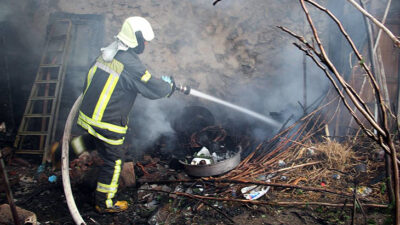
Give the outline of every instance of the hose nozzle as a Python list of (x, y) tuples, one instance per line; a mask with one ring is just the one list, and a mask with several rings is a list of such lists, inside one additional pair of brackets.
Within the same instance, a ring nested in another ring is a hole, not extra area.
[(183, 93), (183, 94), (187, 95), (191, 94), (190, 93), (191, 88), (189, 86), (185, 86), (177, 84), (176, 83), (175, 90), (176, 90)]

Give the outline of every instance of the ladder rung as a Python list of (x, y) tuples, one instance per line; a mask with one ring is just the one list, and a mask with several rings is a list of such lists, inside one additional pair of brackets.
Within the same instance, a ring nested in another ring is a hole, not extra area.
[(45, 152), (42, 150), (38, 150), (22, 149), (18, 149), (20, 150), (16, 150), (15, 153), (18, 154), (42, 154)]
[(52, 100), (56, 98), (53, 96), (42, 96), (40, 97), (33, 97), (29, 100)]
[(56, 83), (60, 80), (37, 80), (39, 81), (35, 81), (35, 83), (42, 84), (52, 83)]
[(54, 68), (59, 67), (63, 64), (40, 64), (39, 68), (40, 67), (45, 68)]
[(51, 116), (50, 114), (25, 114), (24, 117), (31, 118), (38, 118), (45, 117), (47, 118)]
[(18, 132), (17, 136), (18, 135), (23, 136), (44, 136), (48, 135), (48, 132), (46, 131), (21, 131), (23, 132)]

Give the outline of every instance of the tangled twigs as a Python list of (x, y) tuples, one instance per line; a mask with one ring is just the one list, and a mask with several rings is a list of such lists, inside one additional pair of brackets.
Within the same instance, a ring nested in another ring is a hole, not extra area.
[[(139, 189), (139, 190), (155, 192), (160, 192), (188, 198), (202, 200), (228, 201), (232, 202), (236, 202), (246, 204), (250, 203), (251, 204), (260, 205), (283, 206), (302, 206), (315, 205), (333, 207), (353, 207), (353, 204), (339, 203), (317, 202), (276, 202), (271, 201), (251, 200), (243, 199), (225, 198), (221, 198), (208, 196), (194, 195), (182, 192), (169, 192), (161, 190), (145, 189)], [(387, 205), (371, 203), (367, 203), (362, 205), (366, 207), (383, 208), (388, 208), (388, 206)]]
[[(394, 181), (393, 188), (395, 191), (395, 205), (394, 212), (396, 224), (400, 224), (400, 189), (398, 165), (397, 153), (389, 131), (388, 124), (387, 111), (378, 85), (373, 75), (364, 62), (362, 57), (349, 36), (338, 19), (329, 11), (312, 0), (299, 0), (300, 3), (312, 31), (313, 36), (317, 44), (320, 54), (317, 51), (314, 47), (306, 44), (306, 47), (303, 47), (298, 44), (295, 45), (303, 51), (314, 60), (314, 61), (326, 74), (342, 99), (345, 97), (335, 81), (327, 70), (327, 68), (332, 72), (338, 82), (344, 90), (350, 100), (355, 106), (361, 114), (378, 133), (374, 134), (365, 127), (355, 115), (352, 109), (344, 102), (349, 111), (366, 134), (374, 140), (391, 156), (392, 164), (392, 176)], [(305, 3), (307, 2), (326, 13), (333, 19), (344, 36), (351, 46), (354, 52), (360, 61), (363, 68), (371, 82), (373, 88), (380, 112), (380, 118), (379, 123), (376, 122), (371, 113), (366, 106), (365, 103), (349, 84), (345, 81), (329, 58), (323, 46)], [(317, 60), (312, 53), (313, 51), (318, 57), (320, 61)], [(294, 36), (299, 39), (299, 36)], [(305, 41), (300, 39), (303, 43)], [(348, 1), (353, 2), (353, 0)]]
[[(278, 187), (297, 189), (301, 189), (305, 191), (309, 191), (322, 192), (339, 195), (339, 196), (343, 196), (352, 198), (354, 196), (350, 193), (324, 188), (320, 188), (303, 186), (299, 185), (294, 185), (282, 183), (276, 183), (260, 181), (249, 180), (241, 179), (224, 179), (218, 180), (214, 178), (203, 178), (202, 181), (212, 183), (217, 183), (240, 184), (251, 184), (267, 186)], [(182, 179), (180, 180), (170, 180), (150, 181), (150, 180), (145, 183), (156, 184), (180, 183), (191, 183), (196, 182), (199, 180), (186, 179)]]
[[(195, 199), (210, 207), (216, 211), (221, 214), (233, 224), (235, 224), (235, 223), (226, 213), (210, 204), (206, 201), (203, 200), (203, 198), (199, 198), (198, 195), (193, 195), (181, 192), (171, 192), (162, 190), (146, 189), (138, 189), (142, 191), (159, 192), (164, 193), (172, 195), (181, 196), (193, 199)], [(200, 197), (202, 197), (201, 195)]]

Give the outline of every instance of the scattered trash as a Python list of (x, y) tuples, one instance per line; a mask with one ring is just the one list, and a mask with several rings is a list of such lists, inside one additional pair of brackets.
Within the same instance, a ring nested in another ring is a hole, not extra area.
[(256, 180), (262, 181), (266, 181), (267, 180), (267, 176), (263, 174), (259, 175), (256, 177)]
[(149, 202), (144, 204), (144, 206), (148, 209), (152, 211), (152, 210), (156, 209), (159, 204), (156, 200), (153, 200)]
[(280, 179), (282, 181), (287, 181), (287, 177), (285, 176), (281, 176)]
[(340, 180), (341, 176), (338, 174), (334, 174), (333, 173), (332, 178), (336, 180)]
[(187, 194), (193, 194), (193, 192), (192, 188), (187, 188), (185, 192)]
[(203, 147), (200, 151), (195, 154), (195, 156), (191, 162), (191, 165), (208, 165), (213, 163), (212, 157), (209, 151), (206, 147)]
[(267, 193), (269, 191), (270, 187), (271, 186), (264, 186), (250, 185), (252, 186), (248, 186), (241, 189), (241, 192), (246, 199), (251, 200), (255, 200), (261, 197)]
[(39, 174), (45, 171), (45, 164), (41, 164), (38, 168), (37, 170), (37, 174)]
[(222, 209), (220, 208), (223, 208), (223, 206), (221, 202), (216, 201), (213, 205), (214, 207)]
[(271, 179), (277, 175), (276, 173), (272, 173), (270, 174), (265, 178), (267, 179)]
[(325, 182), (321, 182), (320, 184), (323, 188), (324, 186), (325, 188), (326, 184)]
[[(372, 189), (368, 187), (362, 186), (358, 187), (357, 188), (357, 194), (362, 195), (360, 196), (365, 197), (372, 193)], [(349, 188), (349, 189), (352, 193), (354, 190), (354, 188)]]
[(283, 160), (279, 160), (278, 163), (279, 167), (283, 167), (287, 165), (286, 164)]
[(55, 183), (57, 180), (57, 176), (53, 175), (49, 177), (48, 180), (50, 183)]
[(236, 193), (236, 189), (234, 188), (233, 187), (231, 193), (232, 197), (236, 197), (237, 196)]
[(35, 182), (33, 178), (32, 177), (24, 176), (26, 175), (22, 176), (19, 180), (22, 182), (27, 183), (34, 183)]
[(0, 132), (1, 132), (5, 133), (6, 131), (6, 126), (5, 122), (2, 122), (0, 125)]
[(151, 195), (152, 194), (144, 190), (148, 190), (151, 189), (149, 185), (146, 183), (139, 187), (138, 193), (137, 191), (138, 196), (138, 200), (140, 201), (144, 201), (148, 199)]
[(192, 189), (193, 191), (193, 193), (197, 194), (201, 194), (204, 190), (205, 189), (201, 187), (197, 187)]
[(181, 185), (177, 185), (174, 190), (174, 192), (183, 192), (184, 191), (184, 187)]
[[(251, 200), (255, 200), (261, 197), (267, 193), (269, 191), (270, 187), (271, 186), (254, 185), (250, 185), (252, 186), (248, 186), (241, 189), (241, 192), (246, 199)], [(255, 179), (258, 180), (268, 182), (270, 182), (270, 180), (266, 178), (268, 177), (264, 175), (260, 175)]]
[(367, 171), (367, 167), (366, 164), (359, 164), (355, 166), (356, 171), (359, 173), (365, 173)]
[(315, 148), (313, 147), (309, 147), (308, 149), (307, 147), (306, 155), (309, 157), (313, 156), (315, 153)]

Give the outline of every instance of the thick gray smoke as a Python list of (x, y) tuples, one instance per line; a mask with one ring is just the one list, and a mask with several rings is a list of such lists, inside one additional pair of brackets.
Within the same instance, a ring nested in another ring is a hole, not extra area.
[(162, 135), (175, 132), (171, 127), (169, 115), (168, 111), (172, 111), (169, 108), (171, 103), (170, 99), (150, 100), (144, 98), (139, 96), (136, 101), (130, 117), (130, 123), (132, 126), (132, 130), (130, 130), (129, 138), (131, 138), (133, 146), (139, 149), (145, 149), (152, 146)]
[[(198, 90), (262, 114), (283, 122), (291, 116), (295, 119), (299, 118), (304, 112), (304, 107), (308, 107), (325, 93), (329, 84), (327, 79), (321, 70), (307, 56), (306, 63), (306, 93), (304, 93), (304, 74), (303, 53), (290, 44), (295, 40), (275, 27), (279, 25), (285, 26), (302, 35), (309, 36), (309, 29), (299, 4), (291, 1), (282, 1), (278, 3), (274, 1), (232, 1), (219, 2), (217, 7), (212, 7), (203, 1), (194, 1), (177, 8), (176, 12), (187, 11), (187, 13), (166, 23), (160, 22), (158, 42), (152, 52), (158, 51), (164, 45), (169, 47), (166, 56), (171, 64), (177, 66), (172, 68), (161, 62), (166, 58), (160, 57), (153, 58), (157, 63), (152, 65), (154, 70), (160, 69), (176, 77), (179, 82), (191, 85)], [(262, 140), (271, 136), (276, 130), (255, 119), (217, 104), (200, 100), (199, 103), (210, 109), (219, 122), (239, 127), (244, 131), (249, 132), (255, 139)], [(322, 30), (321, 35), (326, 49), (336, 49), (340, 43), (335, 44), (335, 37), (326, 34), (331, 31), (327, 26), (327, 16), (309, 6), (316, 24)], [(161, 131), (170, 129), (170, 121), (162, 119), (158, 121), (153, 121), (146, 125), (154, 124), (154, 129)], [(345, 18), (342, 13), (333, 7), (337, 7), (337, 2), (331, 1), (327, 6), (339, 14), (345, 25), (351, 18)], [(353, 22), (348, 25), (356, 40), (360, 39), (358, 35), (363, 28), (355, 26)], [(159, 113), (164, 114), (170, 110), (166, 100), (163, 111), (152, 109), (151, 113), (155, 114), (154, 118), (160, 118)], [(145, 135), (140, 141), (152, 143), (158, 135)], [(346, 9), (354, 15), (359, 15), (353, 10)], [(340, 60), (345, 58), (341, 55), (335, 57)], [(146, 105), (147, 100), (139, 103)], [(140, 117), (142, 113), (138, 112), (135, 114)], [(320, 1), (325, 5), (329, 1)], [(176, 11), (169, 11), (173, 16)], [(313, 108), (308, 108), (309, 113)], [(306, 106), (304, 100), (306, 94)], [(186, 103), (192, 103), (188, 99)]]
[[(295, 29), (303, 26), (304, 22), (299, 17), (292, 14), (294, 10), (282, 10), (282, 5), (290, 2), (283, 2), (270, 7), (266, 2), (254, 0), (245, 2), (239, 1), (222, 2), (219, 6), (214, 8), (203, 2), (195, 1), (190, 4), (186, 3), (177, 8), (177, 13), (187, 7), (189, 13), (177, 18), (166, 24), (159, 22), (158, 32), (160, 33), (155, 43), (149, 46), (150, 52), (142, 56), (144, 64), (149, 63), (151, 68), (156, 72), (162, 71), (170, 75), (174, 75), (177, 82), (187, 84), (204, 93), (215, 96), (221, 99), (283, 122), (291, 116), (297, 118), (303, 114), (300, 104), (304, 104), (303, 99), (303, 54), (288, 42), (284, 34), (274, 26), (288, 24)], [(233, 127), (240, 132), (247, 134), (258, 140), (264, 140), (274, 134), (276, 129), (252, 117), (217, 104), (189, 96), (181, 98), (177, 101), (174, 95), (171, 99), (151, 101), (143, 99), (138, 99), (131, 117), (134, 131), (132, 144), (139, 149), (150, 147), (158, 138), (167, 133), (175, 133), (170, 124), (172, 119), (167, 116), (181, 106), (192, 104), (199, 104), (209, 109), (214, 115), (218, 123)], [(326, 90), (326, 79), (314, 65), (307, 60), (307, 100), (310, 104)], [(162, 51), (166, 45), (168, 49), (164, 57), (157, 56), (157, 51)], [(291, 15), (288, 22), (278, 16)], [(278, 15), (274, 15), (273, 7), (280, 11)], [(165, 60), (172, 64), (163, 63)], [(151, 60), (157, 63), (151, 64)]]
[(4, 5), (6, 4), (2, 5), (2, 7), (0, 7), (0, 22), (3, 22), (7, 20), (11, 14), (11, 10), (9, 6), (10, 5)]
[[(34, 11), (29, 11), (30, 8), (48, 13), (58, 11), (80, 14), (99, 14), (104, 15), (105, 32), (97, 34), (83, 32), (84, 36), (97, 36), (105, 33), (105, 42), (98, 46), (91, 46), (92, 50), (106, 46), (119, 29), (124, 19), (134, 15), (146, 17), (153, 25), (157, 37), (146, 48), (145, 52), (139, 57), (154, 75), (173, 75), (177, 82), (191, 86), (200, 91), (241, 106), (267, 116), (272, 116), (279, 120), (286, 120), (290, 116), (299, 117), (304, 112), (299, 104), (303, 104), (303, 53), (290, 44), (295, 40), (275, 27), (279, 25), (285, 26), (302, 35), (309, 35), (309, 29), (306, 25), (305, 18), (298, 1), (286, 0), (224, 0), (212, 7), (212, 1), (197, 0), (187, 1), (166, 0), (161, 3), (154, 1), (126, 1), (116, 4), (107, 1), (89, 2), (74, 0), (60, 0), (50, 3), (39, 3), (31, 2), (32, 7), (27, 7), (27, 3), (23, 4), (23, 12), (10, 11), (6, 5), (0, 9), (0, 21), (9, 18), (10, 14), (34, 17)], [(273, 134), (274, 130), (256, 120), (213, 103), (178, 94), (168, 99), (151, 101), (140, 97), (135, 104), (131, 116), (131, 143), (139, 151), (151, 146), (164, 134), (174, 132), (170, 124), (173, 115), (177, 115), (184, 106), (198, 104), (208, 107), (220, 123), (230, 124), (244, 130), (261, 140)], [(311, 104), (326, 90), (327, 84), (325, 75), (307, 58), (307, 104)], [(324, 41), (330, 54), (343, 66), (346, 62), (341, 51), (335, 52), (343, 43), (334, 44), (338, 35), (330, 32), (331, 24), (326, 22), (327, 18), (311, 10)], [(70, 96), (78, 96), (86, 74), (82, 73), (82, 79), (74, 79), (66, 81), (67, 87), (63, 90), (68, 90)], [(332, 9), (346, 4), (346, 0), (322, 0), (318, 2)], [(351, 10), (340, 11), (335, 9), (342, 20), (351, 21), (353, 15), (360, 15)], [(358, 19), (346, 26), (356, 35), (363, 28)], [(46, 24), (37, 25), (43, 32)], [(73, 53), (81, 58), (86, 57), (78, 52)], [(40, 50), (38, 46), (31, 45), (31, 49)], [(68, 105), (63, 105), (63, 110), (68, 111)], [(23, 24), (26, 20), (20, 19), (18, 23)], [(45, 38), (44, 32), (40, 40)], [(35, 27), (31, 32), (36, 33)], [(79, 64), (80, 68), (86, 67)], [(81, 44), (86, 45), (87, 41)]]
[(1, 68), (0, 77), (1, 81), (0, 88), (3, 92), (11, 95), (11, 97), (3, 95), (0, 104), (1, 117), (0, 120), (6, 122), (9, 131), (13, 133), (18, 129), (18, 125), (24, 110), (26, 102), (25, 100), (28, 96), (30, 92), (40, 58), (41, 44), (41, 39), (38, 31), (31, 23), (30, 12), (24, 11), (27, 5), (25, 1), (18, 1), (2, 0), (0, 3), (0, 46), (2, 54), (0, 61)]

